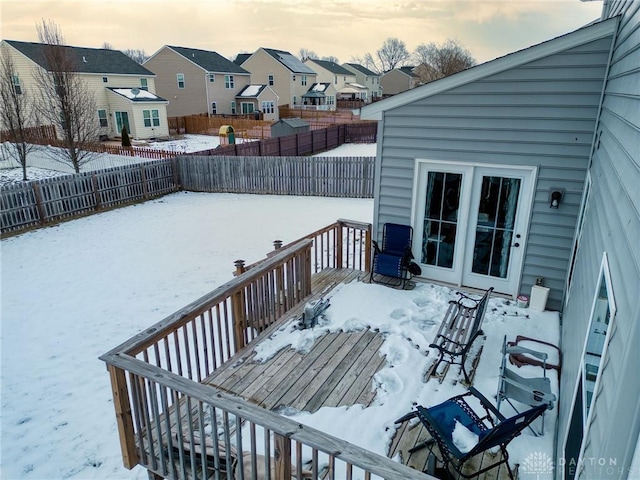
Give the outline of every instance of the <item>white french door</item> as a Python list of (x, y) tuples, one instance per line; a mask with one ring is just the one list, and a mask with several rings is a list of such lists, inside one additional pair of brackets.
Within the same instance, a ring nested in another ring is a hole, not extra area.
[(434, 280), (482, 289), (493, 287), (497, 292), (516, 295), (519, 285), (532, 200), (534, 168), (515, 168), (419, 161), (417, 167), (416, 197), (414, 203), (414, 255), (421, 265), (424, 277)]

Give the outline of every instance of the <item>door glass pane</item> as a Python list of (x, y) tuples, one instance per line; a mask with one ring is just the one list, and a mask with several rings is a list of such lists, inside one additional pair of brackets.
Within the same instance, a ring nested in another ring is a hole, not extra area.
[(455, 248), (455, 241), (458, 217), (462, 174), (441, 172), (429, 172), (427, 178), (427, 187), (425, 203), (425, 213), (422, 246), (422, 263), (446, 268), (452, 268)]
[(480, 193), (473, 259), (472, 272), (502, 278), (507, 278), (515, 218), (517, 211), (521, 180), (516, 178), (484, 176)]

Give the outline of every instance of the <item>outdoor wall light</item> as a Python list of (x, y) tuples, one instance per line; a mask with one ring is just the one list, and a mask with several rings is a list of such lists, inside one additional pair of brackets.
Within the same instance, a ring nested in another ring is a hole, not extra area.
[(561, 200), (564, 195), (565, 190), (564, 189), (556, 188), (551, 188), (550, 191), (549, 198), (550, 208), (557, 209), (559, 208), (559, 205)]

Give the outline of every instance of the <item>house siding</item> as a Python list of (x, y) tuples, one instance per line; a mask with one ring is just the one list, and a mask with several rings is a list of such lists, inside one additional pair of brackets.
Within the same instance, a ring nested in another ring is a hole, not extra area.
[[(410, 215), (413, 196), (414, 164), (416, 159), (537, 167), (538, 171), (520, 291), (528, 294), (537, 277), (544, 277), (546, 286), (551, 287), (548, 308), (560, 309), (576, 221), (580, 207), (591, 145), (611, 43), (610, 36), (485, 78), (384, 112), (380, 163), (378, 175), (379, 194), (376, 199), (374, 224), (381, 225), (387, 222), (411, 223)], [(550, 187), (565, 188), (560, 210), (550, 210), (548, 200)]]
[[(156, 74), (156, 94), (170, 101), (166, 108), (168, 117), (207, 113), (209, 108), (207, 104), (206, 81), (206, 72), (200, 67), (173, 51), (165, 47), (146, 62), (144, 66)], [(177, 79), (178, 72), (185, 75), (185, 89), (178, 88)]]
[(414, 88), (415, 85), (414, 78), (399, 70), (395, 69), (383, 74), (380, 78), (380, 82), (383, 95), (393, 95)]
[(630, 474), (629, 470), (640, 432), (640, 376), (638, 372), (638, 353), (640, 349), (640, 182), (640, 51), (640, 1), (609, 1), (604, 3), (603, 18), (621, 15), (596, 133), (590, 174), (592, 183), (573, 275), (563, 319), (562, 334), (563, 365), (559, 409), (558, 450), (561, 457), (571, 411), (584, 342), (587, 331), (603, 252), (607, 254), (617, 312), (611, 327), (610, 339), (600, 372), (600, 382), (591, 404), (593, 415), (586, 432), (584, 458), (612, 459), (616, 462), (615, 469), (595, 471), (587, 466), (579, 478), (637, 478), (638, 472)]

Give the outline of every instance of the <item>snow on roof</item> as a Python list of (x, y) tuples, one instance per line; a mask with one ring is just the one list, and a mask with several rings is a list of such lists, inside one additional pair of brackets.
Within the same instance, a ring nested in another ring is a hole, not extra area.
[(138, 88), (108, 88), (112, 91), (117, 94), (125, 97), (133, 101), (164, 101), (166, 100), (152, 93), (142, 89)]
[(256, 84), (251, 84), (253, 85), (248, 85), (236, 96), (243, 97), (253, 97), (257, 96), (264, 87), (264, 85)]

